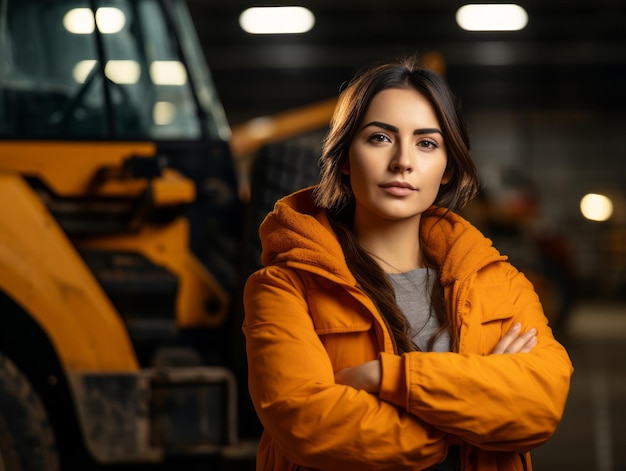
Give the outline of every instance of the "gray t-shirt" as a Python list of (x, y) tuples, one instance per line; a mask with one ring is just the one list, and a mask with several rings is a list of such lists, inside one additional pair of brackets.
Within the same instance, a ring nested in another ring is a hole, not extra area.
[[(409, 332), (413, 340), (422, 351), (427, 351), (427, 344), (434, 333), (439, 329), (440, 325), (431, 307), (431, 294), (432, 282), (437, 275), (434, 270), (426, 268), (419, 268), (408, 272), (395, 274), (388, 273), (392, 285), (395, 291), (397, 303), (410, 323), (411, 328)], [(448, 333), (443, 333), (436, 340), (431, 351), (444, 352), (450, 351), (450, 339)]]

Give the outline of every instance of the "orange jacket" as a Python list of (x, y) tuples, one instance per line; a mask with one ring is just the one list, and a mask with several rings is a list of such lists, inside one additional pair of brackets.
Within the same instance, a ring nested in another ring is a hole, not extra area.
[[(422, 217), (421, 230), (442, 270), (442, 280), (450, 316), (460, 335), (459, 351), (446, 353), (414, 352), (397, 356), (387, 327), (371, 300), (360, 290), (345, 263), (343, 254), (324, 212), (315, 207), (308, 188), (279, 201), (260, 227), (265, 267), (251, 276), (246, 284), (244, 329), (247, 345), (250, 394), (264, 429), (257, 457), (257, 470), (421, 470), (443, 460), (450, 444), (460, 445), (462, 470), (531, 470), (529, 450), (547, 441), (559, 423), (567, 397), (572, 366), (566, 351), (553, 337), (532, 285), (491, 246), (491, 242), (459, 216), (434, 208)], [(380, 357), (382, 364), (382, 389), (378, 396), (334, 382), (334, 372)], [(489, 355), (501, 337), (517, 321), (526, 329), (536, 327), (538, 343), (530, 353)]]

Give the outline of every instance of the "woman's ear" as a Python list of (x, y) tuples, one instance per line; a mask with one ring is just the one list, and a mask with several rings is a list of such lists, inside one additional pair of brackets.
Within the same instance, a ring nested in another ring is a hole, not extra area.
[(341, 170), (342, 174), (347, 175), (349, 175), (350, 174), (349, 163), (347, 160), (346, 161), (343, 165)]

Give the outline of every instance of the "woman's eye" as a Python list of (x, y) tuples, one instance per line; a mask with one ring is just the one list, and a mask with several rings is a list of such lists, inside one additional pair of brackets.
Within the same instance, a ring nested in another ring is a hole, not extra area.
[(421, 140), (423, 141), (419, 141), (418, 146), (423, 147), (427, 149), (434, 149), (438, 147), (436, 142), (429, 140)]
[(389, 140), (386, 135), (382, 134), (374, 134), (370, 136), (369, 140), (373, 142), (388, 142)]

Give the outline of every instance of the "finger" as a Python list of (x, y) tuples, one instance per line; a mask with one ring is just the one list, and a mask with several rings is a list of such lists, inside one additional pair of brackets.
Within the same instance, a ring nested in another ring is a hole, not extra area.
[(532, 339), (536, 337), (536, 329), (532, 328), (530, 330), (520, 335), (512, 342), (508, 346), (503, 353), (517, 353), (529, 347), (528, 343), (531, 342), (530, 348), (532, 348)]
[(532, 336), (521, 348), (519, 351), (521, 353), (529, 353), (534, 347), (537, 343), (537, 338), (536, 336)]
[(500, 340), (492, 352), (494, 354), (499, 354), (504, 353), (511, 344), (518, 338), (521, 327), (521, 323), (515, 323)]

